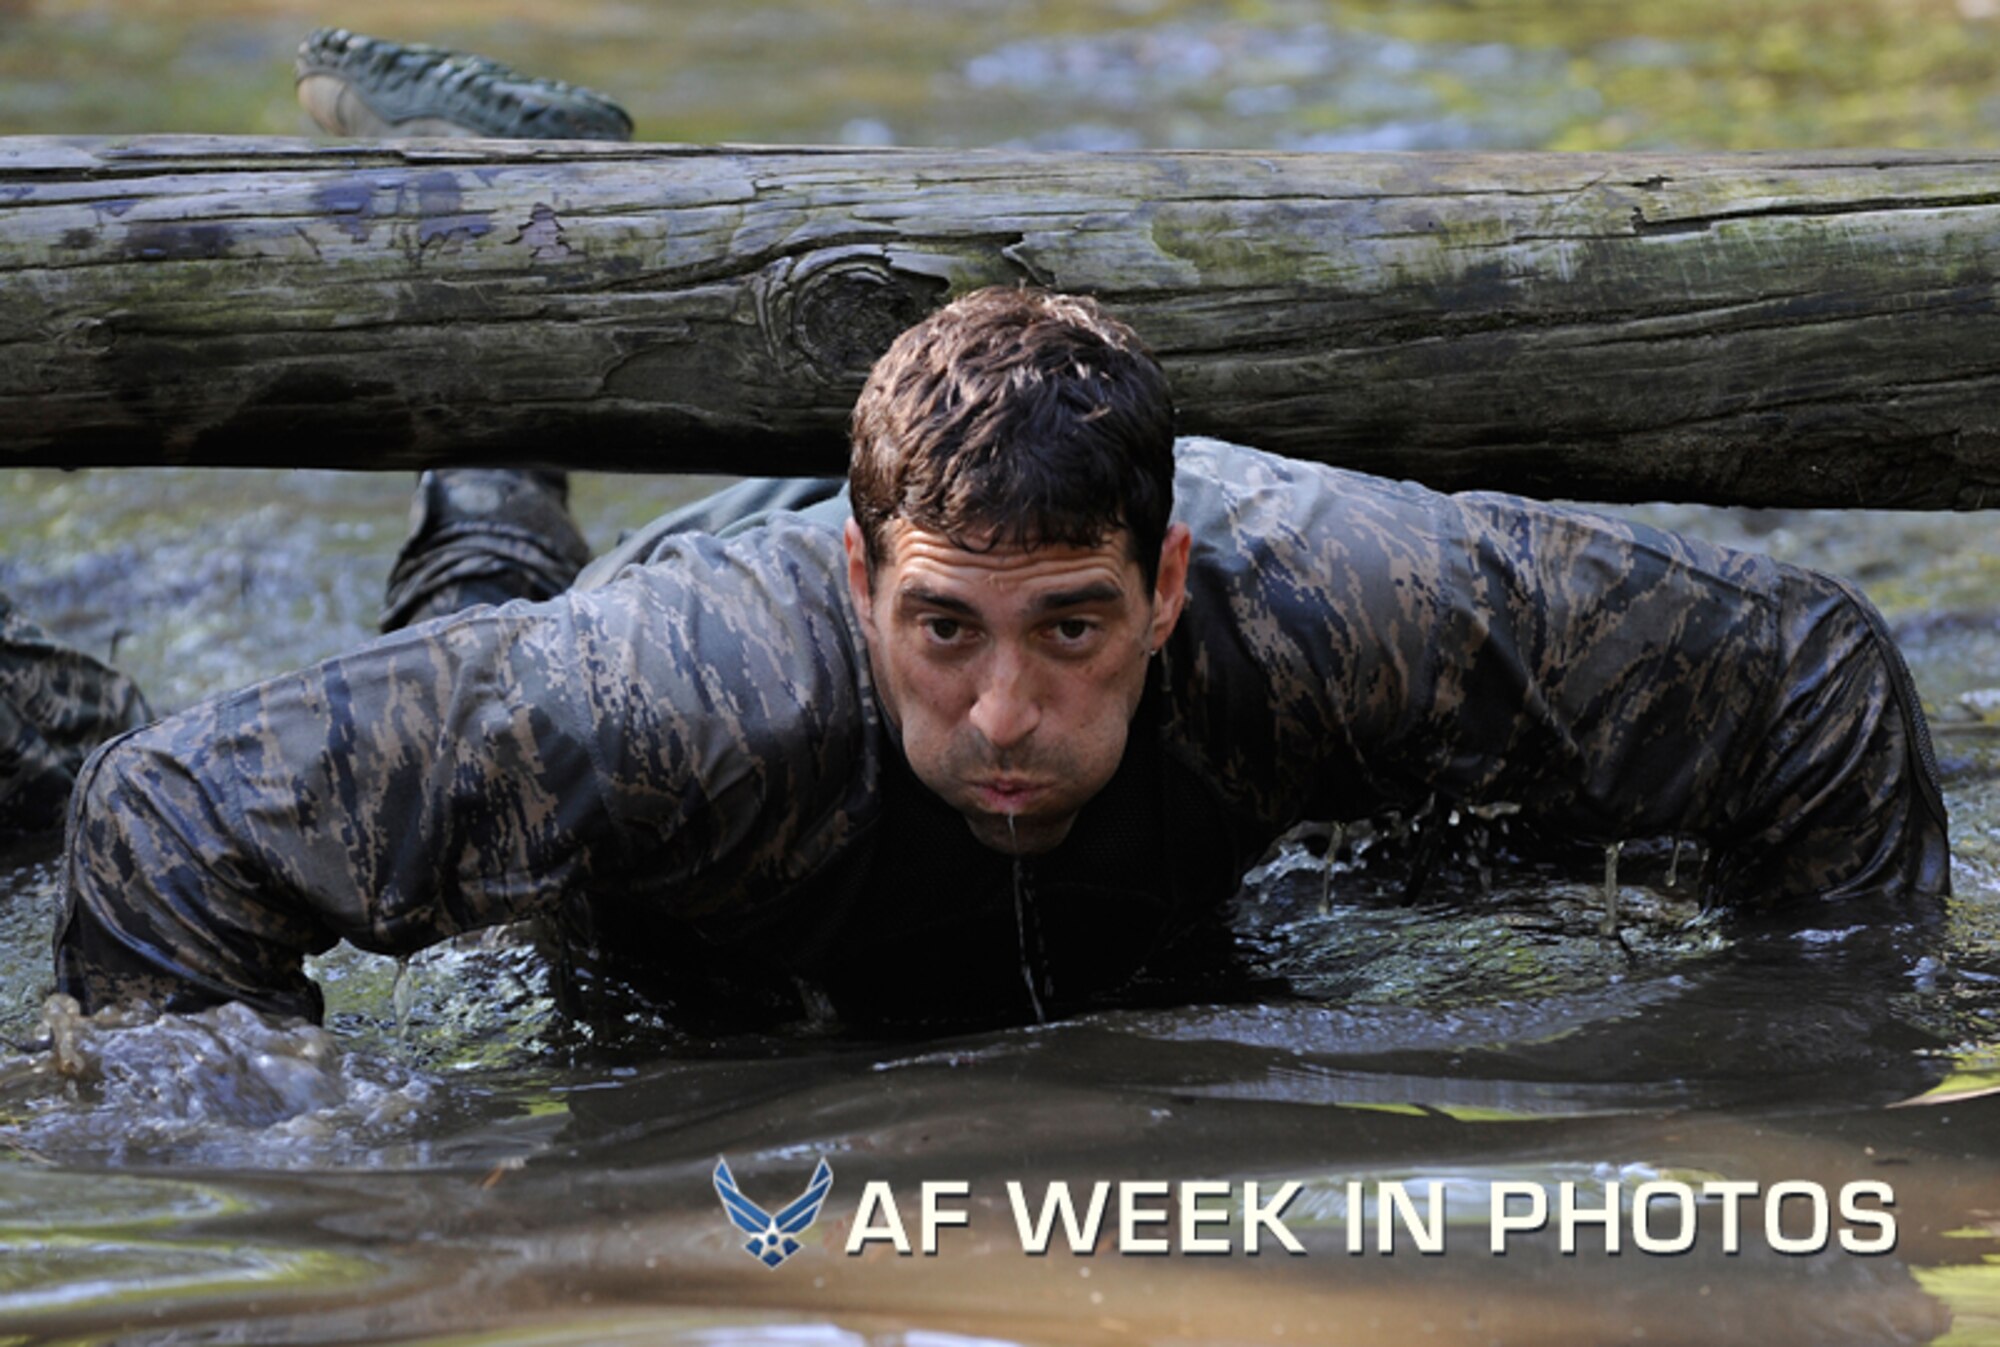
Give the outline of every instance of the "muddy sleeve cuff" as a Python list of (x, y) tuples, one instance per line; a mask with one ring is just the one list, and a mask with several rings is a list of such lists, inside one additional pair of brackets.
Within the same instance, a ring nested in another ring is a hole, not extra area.
[(1857, 589), (1837, 577), (1786, 569), (1776, 639), (1780, 671), (1754, 746), (1741, 763), (1736, 788), (1727, 799), (1709, 880), (1710, 898), (1733, 906), (1764, 907), (1807, 897), (1819, 902), (1949, 895), (1950, 871), (1947, 819), (1926, 724), (1915, 687), (1882, 617)]
[(209, 810), (185, 808), (198, 794), (150, 789), (164, 777), (192, 786), (185, 771), (173, 769), (158, 748), (127, 738), (108, 746), (85, 765), (72, 806), (64, 866), (65, 902), (54, 941), (57, 990), (76, 998), (87, 1013), (118, 1001), (146, 1001), (163, 1010), (192, 1010), (231, 999), (317, 1021), (323, 1012), (320, 994), (303, 972), (302, 956), (328, 948), (335, 938), (306, 913), (290, 914), (225, 881), (209, 866), (228, 847)]

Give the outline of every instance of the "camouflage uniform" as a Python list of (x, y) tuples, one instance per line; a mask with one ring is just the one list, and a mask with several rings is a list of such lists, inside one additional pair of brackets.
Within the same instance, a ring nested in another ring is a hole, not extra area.
[(55, 641), (17, 611), (6, 597), (0, 594), (0, 834), (22, 834), (52, 830), (62, 823), (75, 775), (89, 753), (106, 739), (151, 719), (143, 696), (128, 678), (89, 655)]
[(1496, 495), (1453, 496), (1202, 440), (1179, 446), (1176, 513), (1196, 539), (1187, 612), (1152, 670), (1124, 763), (1060, 848), (1020, 865), (978, 846), (949, 808), (914, 781), (882, 716), (846, 588), (836, 509), (779, 515), (729, 536), (677, 532), (647, 540), (647, 558), (547, 603), (479, 609), (213, 701), (112, 744), (81, 775), (56, 954), (61, 987), (91, 1005), (134, 993), (181, 1006), (231, 998), (311, 1016), (321, 1005), (299, 959), (343, 937), (369, 950), (405, 953), (462, 931), (536, 914), (560, 914), (573, 938), (696, 981), (803, 978), (829, 988), (843, 1012), (934, 1004), (943, 1016), (990, 998), (1081, 1003), (1182, 947), (1271, 840), (1294, 823), (1442, 804), (1518, 803), (1529, 819), (1586, 840), (1695, 835), (1714, 849), (1705, 882), (1714, 901), (1752, 906), (1945, 892), (1944, 818), (1908, 679), (1872, 611), (1837, 580), (1597, 515)]

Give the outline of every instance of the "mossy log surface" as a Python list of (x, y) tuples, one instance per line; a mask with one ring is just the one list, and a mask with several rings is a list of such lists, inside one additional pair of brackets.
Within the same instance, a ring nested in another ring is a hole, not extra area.
[(322, 144), (285, 139), (0, 139), (0, 462), (22, 465), (212, 464), (398, 468), (476, 461), (757, 474), (840, 470), (846, 417), (866, 367), (896, 332), (951, 294), (993, 282), (1028, 282), (1096, 294), (1150, 340), (1170, 369), (1186, 429), (1428, 483), (1587, 498), (1967, 508), (2000, 503), (2000, 154), (1761, 154), (1728, 156), (1123, 154), (436, 142)]

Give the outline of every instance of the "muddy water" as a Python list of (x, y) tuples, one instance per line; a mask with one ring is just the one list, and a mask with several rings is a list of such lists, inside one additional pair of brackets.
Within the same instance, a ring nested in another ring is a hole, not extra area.
[[(1235, 924), (1271, 986), (1252, 1003), (1124, 1012), (942, 1041), (870, 1044), (816, 1026), (769, 1037), (710, 1040), (661, 1033), (613, 1052), (557, 1016), (537, 954), (505, 933), (396, 964), (340, 949), (316, 965), (331, 1011), (324, 1033), (225, 1011), (194, 1019), (103, 1026), (43, 1012), (55, 858), (47, 844), (0, 854), (0, 1097), (0, 1337), (8, 1341), (901, 1342), (1982, 1342), (2000, 1340), (2000, 1094), (2000, 958), (2000, 519), (1795, 513), (1745, 515), (1655, 507), (1654, 519), (1855, 575), (1889, 614), (1939, 724), (1959, 890), (1941, 931), (1727, 930), (1685, 900), (1696, 858), (1634, 847), (1618, 858), (1618, 939), (1602, 936), (1604, 857), (1544, 871), (1465, 866), (1428, 906), (1401, 907), (1386, 846), (1359, 834), (1287, 849), (1244, 892)], [(359, 28), (473, 44), (625, 95), (650, 138), (1358, 148), (1995, 143), (2000, 41), (1985, 2), (1676, 6), (906, 3), (518, 5), (356, 0), (337, 16)], [(407, 481), (359, 474), (0, 473), (0, 590), (72, 641), (117, 658), (166, 709), (363, 640), (405, 511)], [(314, 15), (286, 3), (0, 4), (0, 131), (294, 130), (282, 53)], [(1065, 1180), (1298, 1181), (1285, 1221), (1305, 1255), (1137, 1257), (1023, 1256), (1005, 1186)], [(1892, 1253), (1778, 1253), (1749, 1201), (1738, 1253), (1725, 1252), (1724, 1201), (1702, 1202), (1692, 1251), (1673, 1257), (1635, 1248), (1629, 1208), (1636, 1185), (1655, 1180), (1890, 1184), (1899, 1237)], [(747, 1257), (710, 1184), (719, 1154), (756, 1201), (787, 1202), (826, 1156), (835, 1186), (797, 1256), (773, 1271)], [(1499, 1186), (1568, 1184), (1587, 1207), (1621, 1194), (1623, 1251), (1612, 1256), (1594, 1227), (1567, 1256), (1552, 1231), (1489, 1252), (1489, 1202)], [(966, 1180), (968, 1226), (941, 1230), (938, 1255), (843, 1254), (866, 1183), (892, 1184), (914, 1240), (922, 1181)], [(577, 509), (598, 548), (701, 483), (582, 478)], [(1443, 1194), (1445, 1251), (1426, 1255), (1396, 1218), (1392, 1184)], [(1396, 1251), (1373, 1251), (1387, 1211)]]

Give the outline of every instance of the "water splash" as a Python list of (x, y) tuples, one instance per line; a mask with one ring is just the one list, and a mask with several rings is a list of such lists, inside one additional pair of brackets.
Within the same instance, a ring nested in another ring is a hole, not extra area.
[(1037, 1023), (1046, 1024), (1048, 1020), (1041, 997), (1029, 933), (1027, 912), (1030, 888), (1024, 859), (1019, 853), (1015, 816), (1010, 813), (1007, 817), (1013, 861), (1013, 881), (1015, 913), (1023, 979)]
[(88, 1158), (115, 1163), (338, 1165), (406, 1162), (412, 1158), (410, 1142), (432, 1124), (446, 1101), (435, 1080), (385, 1062), (342, 1051), (333, 1035), (316, 1025), (265, 1015), (235, 1002), (192, 1014), (158, 1014), (142, 1007), (115, 1007), (84, 1017), (73, 999), (55, 995), (42, 1010), (48, 1049), (0, 1066), (0, 1147), (65, 1162)]
[(1666, 878), (1666, 888), (1671, 891), (1678, 888), (1678, 868), (1684, 839), (1680, 835), (1675, 835), (1672, 841), (1672, 846), (1670, 862)]

